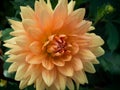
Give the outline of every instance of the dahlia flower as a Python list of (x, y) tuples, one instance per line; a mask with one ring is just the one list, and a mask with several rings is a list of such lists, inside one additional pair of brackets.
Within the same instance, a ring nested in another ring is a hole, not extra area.
[(22, 6), (20, 7), (21, 11), (21, 15), (22, 21), (9, 20), (10, 24), (11, 22), (11, 27), (15, 30), (10, 33), (13, 37), (10, 39), (5, 41), (4, 47), (5, 46), (11, 49), (5, 53), (9, 55), (9, 57), (6, 62), (10, 62), (12, 63), (8, 71), (11, 72), (16, 72), (15, 79), (15, 80), (20, 81), (20, 86), (19, 84), (20, 89), (22, 89), (29, 85), (34, 84), (34, 87), (38, 90), (64, 90), (66, 86), (71, 90), (74, 90), (74, 81), (76, 85), (88, 83), (88, 81), (85, 72), (94, 73), (95, 73), (95, 70), (93, 64), (97, 64), (99, 63), (96, 57), (101, 56), (104, 52), (105, 51), (101, 48), (101, 44), (102, 46), (104, 42), (100, 37), (95, 34), (89, 32), (94, 28), (91, 26), (92, 22), (85, 20), (84, 21), (85, 9), (81, 8), (74, 11), (75, 1), (71, 0), (68, 4), (68, 0), (58, 0), (58, 3), (54, 9), (53, 9), (49, 0), (46, 2), (43, 0), (38, 0), (40, 1), (35, 1), (35, 5), (34, 10), (28, 6)]

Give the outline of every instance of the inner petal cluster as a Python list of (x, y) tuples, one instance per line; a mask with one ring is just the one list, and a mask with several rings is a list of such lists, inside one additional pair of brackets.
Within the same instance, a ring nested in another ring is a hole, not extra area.
[(48, 40), (44, 45), (45, 48), (46, 46), (46, 52), (52, 57), (58, 57), (62, 56), (66, 54), (70, 54), (71, 52), (72, 45), (71, 44), (67, 42), (67, 38), (68, 38), (66, 35), (62, 34), (60, 35), (51, 35), (48, 39)]

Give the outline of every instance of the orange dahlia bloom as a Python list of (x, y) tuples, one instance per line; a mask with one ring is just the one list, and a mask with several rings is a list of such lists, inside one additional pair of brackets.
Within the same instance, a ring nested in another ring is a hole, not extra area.
[(12, 62), (11, 66), (10, 66), (8, 71), (11, 72), (16, 72), (15, 79), (15, 80), (20, 81), (20, 89), (22, 89), (29, 85), (34, 84), (36, 90), (64, 90), (66, 86), (71, 90), (75, 90), (74, 89), (73, 79), (77, 85), (80, 84), (88, 83), (88, 81), (86, 77), (85, 71), (87, 72), (94, 73), (95, 71), (93, 64), (97, 64), (99, 63), (96, 58), (96, 57), (101, 56), (104, 52), (104, 50), (100, 47), (104, 42), (100, 37), (93, 33), (88, 32), (94, 27), (91, 27), (92, 22), (85, 20), (83, 20), (85, 13), (85, 9), (83, 8), (78, 9), (74, 11), (73, 8), (74, 10), (75, 1), (71, 0), (68, 4), (68, 0), (58, 0), (58, 3), (54, 10), (51, 5), (50, 0), (47, 0), (47, 4), (44, 0), (38, 0), (40, 1), (35, 1), (35, 5), (34, 10), (28, 6), (24, 7), (20, 7), (21, 9), (21, 13), (22, 21), (9, 20), (10, 24), (11, 22), (11, 27), (15, 30), (10, 33), (14, 37), (6, 41), (4, 45), (11, 49), (5, 54), (9, 54), (9, 59), (8, 57), (7, 62)]

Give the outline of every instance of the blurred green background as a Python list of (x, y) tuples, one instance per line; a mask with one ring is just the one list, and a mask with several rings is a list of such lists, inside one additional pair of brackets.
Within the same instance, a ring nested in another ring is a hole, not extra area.
[[(81, 7), (86, 8), (86, 14), (85, 19), (87, 20), (91, 20), (96, 29), (97, 30), (91, 31), (101, 36), (104, 39), (105, 43), (103, 46), (105, 53), (104, 55), (98, 58), (98, 59), (100, 62), (100, 64), (99, 65), (95, 65), (96, 71), (96, 73), (95, 74), (91, 74), (87, 73), (89, 84), (81, 85), (80, 86), (80, 90), (120, 90), (120, 0), (75, 0), (76, 2), (75, 10), (76, 9)], [(20, 20), (21, 19), (20, 16), (19, 11), (20, 13), (20, 6), (30, 5), (33, 8), (35, 0), (1, 0), (0, 3), (0, 30), (3, 30), (3, 35), (4, 35), (1, 39), (1, 40), (5, 40), (9, 38), (10, 38), (9, 33), (11, 30), (10, 26), (7, 20), (9, 18)], [(0, 60), (0, 90), (19, 90), (18, 86), (19, 82), (17, 82), (13, 79), (14, 75), (15, 74), (8, 74), (7, 71), (9, 64), (3, 62), (6, 60), (7, 56), (4, 56), (4, 54)], [(53, 6), (54, 8), (58, 0), (51, 0)], [(31, 86), (24, 89), (25, 90), (33, 90), (33, 87)], [(0, 46), (2, 48), (3, 52), (4, 53), (6, 49), (4, 47)], [(66, 90), (68, 90), (67, 87)], [(5, 80), (7, 81), (2, 81)]]

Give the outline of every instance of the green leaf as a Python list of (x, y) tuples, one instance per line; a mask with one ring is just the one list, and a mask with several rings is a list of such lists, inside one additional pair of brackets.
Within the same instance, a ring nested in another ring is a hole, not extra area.
[(112, 52), (116, 49), (119, 43), (119, 35), (117, 29), (113, 24), (109, 22), (108, 24), (107, 22), (105, 28), (106, 26), (106, 33), (108, 37), (107, 39), (107, 43), (109, 48)]
[(120, 75), (120, 55), (119, 54), (107, 52), (104, 57), (104, 58), (101, 59), (103, 60), (100, 60), (102, 66), (105, 71), (110, 73), (114, 75)]
[(31, 86), (26, 87), (24, 90), (36, 90), (33, 85), (29, 85)]
[(75, 0), (76, 2), (75, 9), (76, 7), (76, 9), (80, 7), (80, 5), (88, 2), (90, 0)]
[[(3, 90), (20, 90), (19, 87), (19, 85), (17, 83), (13, 82), (8, 82), (6, 88)], [(0, 90), (1, 90), (1, 89), (0, 88)]]
[(100, 19), (104, 17), (106, 12), (105, 11), (105, 5), (102, 5), (102, 6), (98, 8), (97, 13), (95, 17), (94, 25), (95, 24), (100, 20)]
[(14, 30), (10, 28), (6, 28), (6, 29), (2, 31), (2, 35), (1, 40), (3, 41), (11, 38), (12, 36), (10, 34), (11, 30), (12, 31)]

